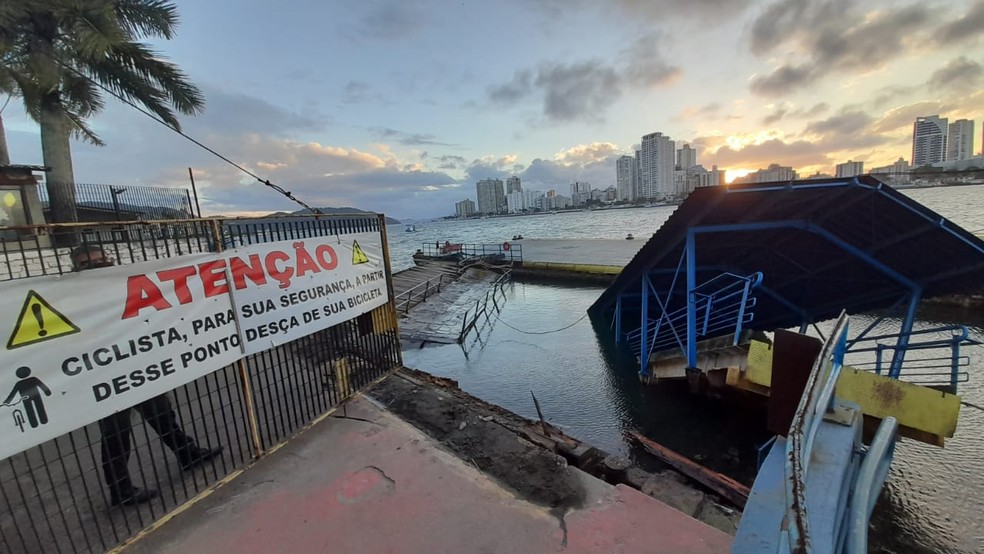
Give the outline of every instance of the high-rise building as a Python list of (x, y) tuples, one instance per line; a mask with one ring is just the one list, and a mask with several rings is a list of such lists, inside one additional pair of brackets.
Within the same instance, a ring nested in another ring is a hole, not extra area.
[(961, 119), (949, 124), (946, 140), (946, 161), (952, 161), (965, 160), (974, 156), (974, 120)]
[(468, 217), (476, 213), (476, 209), (475, 202), (469, 199), (465, 199), (455, 204), (455, 212), (457, 217), (461, 218)]
[(476, 186), (478, 202), (478, 212), (485, 214), (493, 214), (505, 212), (506, 207), (506, 203), (502, 179), (485, 179), (477, 182)]
[(514, 214), (523, 212), (526, 208), (522, 191), (513, 191), (506, 194), (507, 208), (508, 213)]
[(674, 142), (668, 137), (658, 132), (643, 136), (639, 153), (639, 187), (637, 193), (637, 198), (649, 198), (662, 199), (672, 194), (674, 183), (675, 151)]
[(570, 184), (571, 200), (572, 204), (576, 206), (583, 204), (591, 199), (591, 187), (590, 183), (584, 182), (576, 182)]
[(947, 149), (947, 118), (941, 118), (937, 115), (925, 117), (918, 117), (915, 122), (913, 128), (912, 163), (914, 168), (945, 161)]
[(520, 177), (516, 176), (512, 176), (506, 179), (506, 194), (517, 191), (521, 192), (522, 190)]
[[(697, 187), (722, 186), (725, 184), (725, 171), (718, 169), (717, 165), (713, 165), (710, 171), (705, 170), (698, 173), (698, 178)], [(703, 166), (696, 166), (699, 167), (703, 170)]]
[(884, 179), (886, 178), (896, 183), (909, 181), (911, 168), (904, 158), (900, 157), (896, 162), (891, 165), (873, 168), (870, 171), (871, 174)]
[(758, 183), (796, 180), (798, 177), (796, 171), (789, 167), (776, 164), (772, 164), (766, 169), (762, 169), (735, 180), (736, 183)]
[(634, 200), (636, 196), (635, 185), (635, 180), (637, 173), (637, 161), (635, 157), (631, 156), (622, 156), (616, 160), (616, 187), (618, 200)]
[(835, 177), (840, 178), (857, 176), (863, 174), (863, 168), (864, 162), (860, 161), (850, 161), (836, 165), (836, 172)]
[(676, 151), (676, 167), (684, 171), (697, 165), (697, 151), (688, 144), (684, 144), (680, 149)]

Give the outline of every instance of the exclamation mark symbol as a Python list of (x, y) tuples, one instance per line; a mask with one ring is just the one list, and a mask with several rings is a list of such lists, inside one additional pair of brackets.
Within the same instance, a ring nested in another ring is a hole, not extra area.
[(43, 321), (41, 305), (37, 303), (33, 303), (31, 307), (33, 314), (37, 321), (39, 329), (38, 334), (39, 337), (44, 337), (47, 335), (47, 331), (44, 328), (44, 321)]

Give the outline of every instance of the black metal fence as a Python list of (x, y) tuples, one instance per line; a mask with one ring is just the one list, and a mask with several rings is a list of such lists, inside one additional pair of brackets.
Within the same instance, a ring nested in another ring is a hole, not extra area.
[(189, 191), (183, 188), (140, 186), (124, 186), (100, 184), (87, 184), (79, 183), (68, 185), (49, 183), (38, 187), (38, 193), (43, 209), (47, 216), (49, 208), (49, 187), (70, 188), (74, 197), (79, 221), (94, 222), (149, 220), (165, 220), (188, 219), (195, 217), (194, 202)]
[[(165, 405), (174, 409), (170, 420), (201, 449), (222, 449), (218, 456), (193, 468), (182, 469), (181, 453), (163, 445), (169, 438), (160, 431), (161, 418), (138, 407), (142, 417), (132, 419), (132, 453), (127, 466), (134, 485), (160, 492), (152, 501), (130, 506), (115, 506), (103, 455), (108, 441), (105, 424), (93, 423), (0, 462), (0, 552), (103, 552), (123, 542), (197, 494), (242, 470), (246, 465), (327, 412), (355, 392), (402, 363), (390, 275), (386, 272), (391, 302), (364, 315), (259, 354), (252, 355), (168, 393)], [(99, 244), (121, 264), (217, 250), (227, 245), (361, 232), (381, 232), (388, 269), (389, 264), (382, 216), (358, 217), (347, 216), (268, 221), (206, 220), (120, 224), (129, 240), (103, 232), (106, 225), (75, 225), (89, 243)], [(71, 271), (67, 248), (50, 247), (44, 237), (58, 226), (36, 226), (13, 241), (0, 242), (0, 281)], [(162, 235), (142, 232), (147, 225), (159, 225), (168, 231)]]

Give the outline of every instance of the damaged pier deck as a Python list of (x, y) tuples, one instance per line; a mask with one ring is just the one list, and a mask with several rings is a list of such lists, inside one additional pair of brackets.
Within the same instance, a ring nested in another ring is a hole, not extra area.
[(446, 285), (457, 279), (461, 273), (461, 269), (456, 262), (450, 261), (424, 260), (417, 260), (416, 266), (393, 274), (393, 285), (396, 310), (400, 313), (405, 313), (431, 295), (439, 292)]
[(586, 273), (604, 275), (617, 275), (646, 243), (645, 237), (639, 237), (643, 240), (607, 239), (523, 239), (523, 268), (527, 270), (543, 270), (563, 272)]

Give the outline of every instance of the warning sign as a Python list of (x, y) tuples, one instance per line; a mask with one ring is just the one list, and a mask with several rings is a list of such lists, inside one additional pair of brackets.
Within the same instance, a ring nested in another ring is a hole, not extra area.
[(54, 308), (34, 290), (29, 290), (6, 347), (8, 350), (80, 332), (79, 328)]
[(352, 253), (352, 264), (355, 265), (359, 264), (368, 263), (369, 259), (365, 253), (359, 245), (357, 241), (353, 241)]

